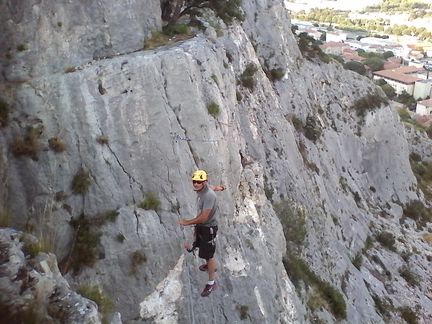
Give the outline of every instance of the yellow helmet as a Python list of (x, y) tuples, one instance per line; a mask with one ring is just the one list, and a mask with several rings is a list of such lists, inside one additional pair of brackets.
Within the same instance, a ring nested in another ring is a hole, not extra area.
[(203, 170), (197, 170), (193, 173), (192, 178), (192, 180), (197, 181), (206, 181), (208, 180), (207, 173)]

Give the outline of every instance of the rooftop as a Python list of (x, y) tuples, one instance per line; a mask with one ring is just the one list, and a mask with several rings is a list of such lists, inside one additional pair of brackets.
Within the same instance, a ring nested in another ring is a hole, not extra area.
[(349, 45), (344, 43), (331, 41), (319, 46), (323, 49), (330, 48), (345, 48), (343, 47), (349, 48)]
[(374, 75), (380, 76), (384, 78), (391, 79), (391, 80), (406, 84), (414, 84), (416, 81), (423, 80), (423, 79), (416, 76), (412, 76), (408, 74), (419, 72), (423, 70), (423, 68), (419, 68), (412, 66), (402, 66), (404, 67), (394, 68), (395, 69), (382, 70), (374, 72)]
[(418, 104), (420, 104), (426, 107), (432, 107), (432, 99), (426, 99), (428, 100), (423, 100), (418, 102)]

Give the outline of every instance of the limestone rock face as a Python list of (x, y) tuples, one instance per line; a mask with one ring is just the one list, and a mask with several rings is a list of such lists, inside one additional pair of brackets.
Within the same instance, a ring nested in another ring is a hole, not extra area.
[[(22, 58), (35, 74), (26, 73), (26, 82), (2, 84), (7, 101), (13, 104), (9, 124), (0, 131), (1, 200), (11, 216), (10, 225), (20, 228), (29, 228), (53, 239), (56, 254), (61, 261), (68, 261), (79, 230), (70, 225), (70, 220), (84, 216), (101, 235), (94, 265), (63, 274), (74, 289), (83, 284), (99, 284), (115, 300), (115, 309), (126, 323), (205, 323), (210, 316), (215, 323), (232, 323), (248, 320), (253, 323), (294, 323), (313, 322), (380, 323), (401, 321), (403, 307), (417, 309), (419, 323), (430, 322), (432, 314), (428, 267), (432, 253), (431, 245), (419, 239), (430, 230), (430, 223), (419, 230), (414, 221), (403, 217), (405, 206), (414, 200), (425, 201), (409, 164), (410, 149), (397, 114), (388, 104), (381, 104), (383, 93), (369, 80), (343, 68), (336, 62), (324, 63), (318, 58), (305, 58), (298, 48), (282, 1), (243, 0), (246, 21), (223, 30), (223, 35), (209, 31), (184, 41), (150, 50), (128, 53), (133, 49), (129, 26), (116, 29), (122, 54), (88, 63), (69, 73), (63, 73), (60, 65), (86, 62), (100, 46), (89, 46), (77, 61), (64, 57), (41, 64)], [(219, 289), (206, 298), (198, 297), (208, 277), (197, 269), (202, 261), (183, 250), (183, 242), (192, 240), (192, 229), (179, 227), (178, 219), (196, 217), (195, 196), (189, 176), (197, 168), (208, 170), (211, 184), (224, 184), (228, 189), (218, 193), (220, 211), (217, 253)], [(306, 262), (311, 272), (337, 290), (346, 305), (345, 316), (332, 311), (319, 288), (296, 282), (286, 272), (288, 256), (295, 252)], [(291, 205), (286, 215), (303, 214), (301, 233), (289, 232), (292, 219), (279, 216), (274, 209), (282, 201)], [(38, 147), (28, 155), (17, 155), (13, 145), (19, 138)], [(18, 62), (12, 62), (5, 73), (9, 81), (25, 71)], [(114, 21), (139, 2), (118, 1)], [(394, 236), (393, 246), (386, 247), (378, 240), (387, 232)], [(49, 141), (59, 137), (66, 149), (57, 153)], [(141, 28), (145, 35), (161, 22), (155, 20)], [(284, 71), (280, 78), (269, 78), (272, 68)], [(146, 17), (160, 17), (157, 9), (145, 11)], [(408, 283), (407, 267), (416, 279), (416, 284)], [(93, 11), (97, 23), (105, 17), (100, 11)], [(67, 43), (61, 38), (53, 43), (60, 47)], [(256, 71), (247, 76), (248, 66), (255, 66)], [(92, 2), (92, 8), (102, 8), (101, 2)], [(160, 203), (149, 207), (149, 198)], [(123, 32), (128, 35), (121, 44)]]
[(56, 257), (52, 254), (39, 253), (33, 256), (28, 252), (32, 244), (37, 244), (37, 240), (29, 235), (24, 233), (8, 229), (0, 229), (0, 308), (2, 312), (2, 321), (11, 323), (20, 322), (55, 323), (101, 323), (96, 304), (71, 290), (68, 283), (61, 275), (57, 266)]
[(4, 31), (0, 37), (1, 45), (0, 54), (2, 58), (4, 71), (2, 77), (9, 81), (23, 81), (39, 76), (73, 70), (90, 61), (141, 50), (152, 32), (161, 28), (161, 12), (159, 0), (105, 1), (58, 1), (48, 0), (32, 1), (3, 1), (0, 5), (0, 17), (2, 21)]

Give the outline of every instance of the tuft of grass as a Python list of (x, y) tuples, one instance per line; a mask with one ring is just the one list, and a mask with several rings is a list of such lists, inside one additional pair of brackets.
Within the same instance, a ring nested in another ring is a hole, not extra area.
[(36, 240), (32, 239), (29, 239), (29, 237), (26, 233), (22, 236), (22, 240), (24, 243), (23, 252), (24, 250), (25, 255), (31, 255), (29, 256), (33, 258), (35, 257), (40, 253), (46, 253), (50, 252), (54, 250), (54, 246), (50, 236), (49, 235), (43, 236)]
[(421, 229), (425, 227), (428, 222), (432, 222), (432, 213), (430, 208), (425, 207), (423, 203), (418, 200), (414, 200), (416, 201), (411, 201), (411, 202), (404, 206), (403, 213), (404, 216), (413, 219), (416, 223), (418, 228)]
[(320, 137), (322, 133), (322, 130), (320, 126), (316, 121), (316, 119), (312, 116), (308, 116), (305, 123), (299, 118), (293, 115), (292, 114), (291, 119), (292, 123), (294, 127), (298, 132), (303, 133), (306, 138), (315, 143)]
[(319, 292), (314, 291), (309, 297), (307, 302), (307, 306), (309, 307), (312, 312), (323, 307), (326, 307), (326, 302), (323, 298)]
[(322, 132), (321, 127), (317, 124), (316, 120), (312, 116), (308, 116), (306, 119), (306, 124), (305, 124), (303, 129), (305, 137), (315, 143), (320, 137)]
[(278, 81), (282, 79), (285, 75), (286, 74), (286, 70), (282, 68), (278, 68), (270, 70), (270, 77), (272, 81)]
[(181, 35), (186, 35), (190, 34), (190, 30), (191, 31), (189, 26), (185, 24), (171, 24), (173, 25), (168, 25), (164, 27), (163, 28), (163, 34), (168, 36)]
[(157, 211), (161, 207), (161, 203), (156, 193), (152, 192), (148, 192), (145, 197), (145, 199), (137, 206), (140, 208), (147, 210), (153, 210)]
[(376, 235), (376, 240), (384, 247), (392, 251), (396, 251), (396, 249), (394, 245), (395, 243), (395, 238), (393, 234), (384, 230)]
[(313, 286), (317, 293), (319, 293), (326, 302), (333, 315), (338, 319), (346, 319), (346, 303), (341, 293), (335, 288), (317, 276), (308, 266), (305, 261), (291, 253), (287, 253), (283, 260), (283, 263), (290, 279), (297, 288), (300, 288), (300, 282), (303, 281), (308, 286)]
[(167, 44), (170, 42), (170, 37), (160, 32), (153, 32), (152, 35), (152, 37), (148, 39), (144, 42), (144, 50), (151, 49)]
[(68, 223), (75, 229), (75, 234), (74, 241), (70, 255), (67, 261), (66, 272), (69, 270), (69, 264), (76, 275), (84, 266), (92, 267), (99, 257), (101, 249), (100, 242), (101, 232), (99, 231), (99, 227), (93, 225), (92, 221), (82, 214), (77, 218), (73, 219)]
[(432, 222), (432, 212), (431, 208), (427, 208), (422, 202), (417, 200), (418, 201), (413, 201), (408, 204), (404, 209), (404, 216), (406, 216), (410, 218), (415, 220), (418, 227), (418, 228), (422, 229), (422, 228), (426, 227), (426, 224)]
[(360, 269), (363, 261), (363, 257), (361, 252), (358, 252), (352, 260), (352, 263), (359, 271)]
[(369, 235), (366, 239), (364, 247), (362, 251), (364, 252), (362, 253), (366, 253), (369, 250), (374, 246), (374, 242), (372, 237), (370, 236)]
[(402, 122), (413, 127), (414, 129), (425, 132), (428, 134), (427, 132), (427, 128), (426, 128), (417, 122), (415, 119), (411, 118), (411, 116), (407, 108), (402, 108), (398, 110), (398, 114)]
[(406, 306), (402, 307), (399, 307), (398, 310), (400, 313), (402, 318), (409, 324), (418, 324), (419, 322), (416, 312), (413, 311), (410, 307)]
[(33, 257), (37, 256), (40, 253), (45, 252), (45, 253), (49, 252), (53, 250), (51, 245), (47, 242), (42, 239), (37, 242), (30, 243), (24, 246), (25, 254), (27, 254)]
[(239, 314), (241, 320), (244, 320), (248, 318), (249, 316), (249, 306), (245, 305), (237, 305), (236, 308), (238, 310)]
[(376, 310), (385, 318), (387, 318), (392, 311), (394, 310), (392, 305), (382, 300), (376, 295), (372, 295), (372, 299), (374, 300)]
[(212, 117), (217, 118), (217, 117), (220, 113), (220, 108), (218, 104), (213, 101), (207, 106), (208, 113), (212, 116)]
[(97, 142), (102, 145), (108, 145), (109, 141), (109, 140), (108, 136), (104, 135), (99, 135), (96, 139)]
[(107, 211), (104, 215), (104, 219), (108, 220), (106, 221), (114, 222), (116, 221), (119, 214), (118, 210), (109, 210), (111, 211)]
[(214, 74), (213, 73), (211, 77), (214, 82), (218, 85), (219, 85), (218, 79), (216, 75)]
[(292, 123), (295, 129), (299, 132), (303, 132), (304, 125), (301, 119), (294, 115), (292, 115), (291, 118)]
[(144, 50), (151, 49), (164, 45), (172, 44), (177, 41), (184, 40), (193, 37), (193, 33), (191, 32), (190, 27), (184, 24), (176, 24), (172, 25), (168, 25), (164, 27), (162, 32), (156, 31), (152, 33), (152, 37), (148, 39), (144, 42)]
[(323, 52), (319, 46), (319, 45), (323, 43), (317, 40), (316, 40), (305, 32), (303, 32), (298, 35), (298, 45), (301, 52), (304, 57), (310, 60), (310, 59), (314, 58), (318, 58), (325, 63), (330, 63), (331, 59), (328, 55)]
[(27, 45), (23, 44), (18, 44), (16, 50), (17, 48), (17, 51), (21, 52), (26, 50), (28, 49)]
[(242, 94), (238, 91), (236, 91), (236, 96), (237, 102), (241, 102), (243, 98)]
[(145, 255), (144, 251), (140, 250), (135, 250), (131, 255), (131, 261), (130, 270), (131, 274), (135, 274), (138, 272), (138, 268), (147, 261), (146, 255)]
[(254, 76), (258, 69), (254, 63), (249, 63), (246, 67), (243, 73), (241, 74), (240, 79), (241, 84), (245, 87), (251, 90), (253, 90), (255, 86), (256, 82)]
[(112, 311), (114, 307), (114, 302), (111, 297), (104, 293), (100, 286), (96, 285), (83, 285), (79, 287), (78, 292), (80, 294), (86, 298), (91, 300), (95, 302), (98, 306), (98, 310), (102, 315), (103, 319), (102, 320), (103, 323), (108, 322), (108, 316)]
[(399, 269), (399, 273), (402, 278), (412, 287), (419, 286), (419, 279), (417, 275), (413, 273), (410, 269), (406, 267), (403, 267)]
[(62, 139), (58, 137), (53, 137), (48, 140), (48, 141), (50, 149), (57, 153), (64, 152), (66, 148), (66, 145)]
[(7, 103), (4, 100), (0, 99), (0, 128), (8, 126), (9, 120), (9, 107)]
[(422, 161), (420, 154), (412, 153), (410, 155), (410, 162), (412, 170), (417, 180), (419, 188), (421, 189), (425, 196), (425, 198), (429, 200), (432, 199), (432, 163)]
[(39, 141), (40, 135), (41, 137), (42, 132), (41, 128), (31, 127), (26, 128), (26, 135), (24, 138), (18, 137), (15, 141), (11, 143), (10, 147), (12, 154), (16, 157), (27, 156), (31, 158), (36, 161), (38, 160), (38, 154), (41, 150), (41, 146)]
[(369, 94), (355, 101), (352, 107), (352, 109), (356, 111), (357, 116), (361, 118), (364, 118), (368, 112), (380, 107), (383, 104), (388, 104), (388, 100), (386, 98), (382, 97), (377, 93), (369, 93)]
[(122, 233), (118, 233), (116, 237), (116, 240), (121, 243), (122, 243), (124, 242), (126, 238), (125, 237)]
[(72, 190), (74, 194), (79, 194), (84, 196), (88, 191), (89, 188), (91, 184), (91, 181), (89, 172), (83, 168), (80, 168), (76, 174), (75, 175), (72, 181)]
[(302, 246), (306, 237), (307, 232), (306, 227), (306, 218), (305, 211), (300, 208), (296, 207), (293, 202), (287, 200), (283, 200), (278, 203), (274, 204), (274, 208), (277, 215), (282, 225), (283, 230), (286, 240), (291, 243), (298, 247)]

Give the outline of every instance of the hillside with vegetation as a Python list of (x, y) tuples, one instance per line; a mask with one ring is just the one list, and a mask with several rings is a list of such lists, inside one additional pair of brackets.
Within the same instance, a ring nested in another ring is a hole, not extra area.
[(431, 15), (432, 5), (423, 1), (409, 0), (383, 0), (381, 4), (369, 6), (365, 8), (363, 12), (385, 12), (391, 14), (405, 12), (411, 13), (416, 12), (421, 12), (427, 15)]
[(349, 11), (345, 11), (330, 9), (319, 9), (315, 8), (307, 12), (303, 11), (293, 14), (293, 18), (302, 21), (306, 21), (329, 24), (338, 28), (339, 29), (347, 31), (361, 31), (373, 33), (382, 33), (400, 36), (405, 35), (412, 36), (416, 36), (421, 40), (432, 41), (432, 30), (429, 30), (425, 27), (421, 27), (409, 26), (404, 24), (398, 25), (399, 24), (390, 25), (390, 21), (391, 20), (379, 17), (374, 19), (360, 18), (350, 18), (351, 16)]
[[(400, 36), (406, 35), (411, 36), (416, 36), (421, 40), (432, 41), (432, 25), (427, 22), (419, 24), (412, 23), (432, 16), (432, 1), (400, 0), (387, 0), (375, 5), (366, 6), (364, 9), (358, 11), (344, 10), (337, 9), (337, 6), (324, 8), (312, 7), (308, 10), (301, 10), (293, 13), (293, 18), (298, 20), (319, 23), (329, 24), (342, 30), (370, 32), (372, 34), (384, 34)], [(397, 19), (391, 17), (401, 17)]]

